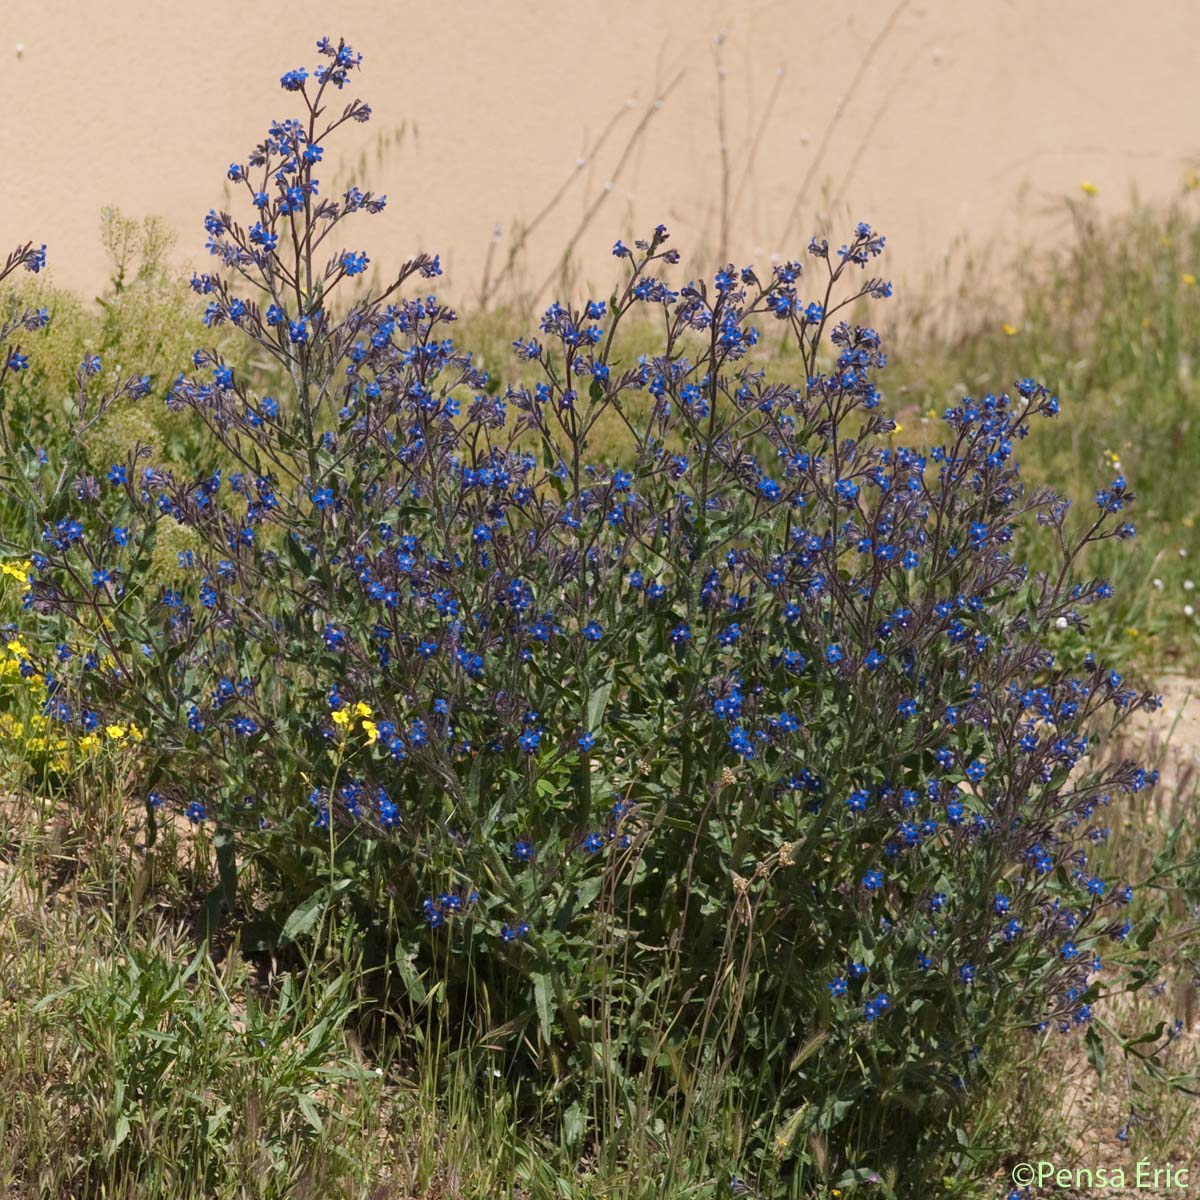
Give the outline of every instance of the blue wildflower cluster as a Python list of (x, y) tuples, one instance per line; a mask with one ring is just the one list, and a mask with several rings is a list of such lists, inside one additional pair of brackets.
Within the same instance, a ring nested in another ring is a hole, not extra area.
[[(272, 396), (260, 393), (252, 363), (205, 345), (164, 397), (207, 430), (217, 465), (191, 475), (154, 466), (141, 451), (81, 481), (78, 502), (46, 515), (28, 601), (44, 645), (69, 644), (71, 657), (44, 669), (55, 721), (136, 720), (157, 763), (152, 806), (175, 805), (278, 883), (282, 911), (312, 896), (337, 871), (376, 925), (387, 908), (413, 997), (420, 971), (520, 980), (514, 1014), (591, 1062), (597, 955), (608, 953), (628, 1022), (651, 987), (689, 1055), (719, 1026), (751, 1074), (776, 1077), (778, 1117), (809, 1104), (810, 1125), (839, 1154), (842, 1113), (857, 1104), (895, 1136), (949, 1122), (1008, 1029), (1085, 1026), (1097, 996), (1100, 946), (1130, 937), (1127, 885), (1100, 877), (1089, 858), (1106, 808), (1154, 785), (1155, 774), (1126, 761), (1093, 766), (1096, 736), (1157, 703), (1089, 656), (1077, 672), (1056, 664), (1046, 633), (1113, 594), (1071, 570), (1087, 543), (1132, 536), (1123, 479), (1100, 491), (1095, 523), (1073, 536), (1063, 501), (1021, 481), (1013, 449), (1060, 401), (1035, 381), (948, 407), (934, 445), (898, 445), (876, 381), (887, 360), (878, 331), (858, 318), (892, 286), (869, 272), (885, 240), (863, 223), (837, 252), (813, 238), (806, 257), (762, 271), (726, 263), (710, 277), (675, 283), (667, 228), (613, 248), (622, 277), (609, 298), (550, 304), (537, 326), (515, 338), (512, 381), (494, 379), (452, 336), (457, 313), (425, 288), (442, 271), (437, 256), (416, 254), (391, 281), (360, 291), (367, 255), (338, 245), (345, 221), (383, 211), (386, 198), (353, 186), (331, 198), (316, 178), (340, 126), (370, 119), (369, 105), (339, 98), (362, 56), (323, 39), (320, 65), (281, 76), (291, 115), (228, 170), (246, 215), (210, 211), (204, 222), (213, 269), (192, 278), (210, 327), (231, 327), (278, 368)], [(173, 580), (151, 590), (142, 580), (159, 535), (181, 525), (193, 538)], [(1061, 569), (1033, 576), (1019, 559), (1017, 533), (1049, 527)], [(769, 328), (795, 341), (800, 378), (777, 379), (759, 349)], [(811, 1103), (811, 1080), (848, 1089), (832, 1108)], [(788, 1057), (820, 1033), (813, 1060), (795, 1074)], [(631, 1035), (624, 1070), (646, 1066)], [(600, 446), (602, 427), (620, 429), (619, 444)], [(81, 389), (102, 370), (84, 363)], [(651, 327), (655, 345), (629, 349)]]

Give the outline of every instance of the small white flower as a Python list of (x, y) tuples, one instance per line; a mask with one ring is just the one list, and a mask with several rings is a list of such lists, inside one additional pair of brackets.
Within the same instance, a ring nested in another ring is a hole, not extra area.
[(1154, 578), (1152, 582), (1153, 587), (1157, 590), (1162, 591), (1164, 587), (1163, 579), (1159, 578)]
[(1194, 590), (1195, 584), (1191, 579), (1188, 579), (1183, 582), (1183, 587), (1185, 591), (1190, 591)]
[(1186, 617), (1190, 618), (1195, 615), (1195, 608), (1189, 604), (1184, 606), (1183, 610)]
[(1178, 552), (1180, 558), (1186, 558), (1188, 553), (1186, 548), (1180, 548)]
[(1056, 619), (1056, 629), (1063, 630), (1069, 627), (1069, 621), (1065, 616), (1061, 616)]

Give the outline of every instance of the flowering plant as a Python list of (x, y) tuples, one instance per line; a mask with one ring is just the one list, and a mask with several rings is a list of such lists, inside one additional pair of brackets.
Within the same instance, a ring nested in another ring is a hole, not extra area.
[[(1104, 945), (1127, 938), (1129, 889), (1088, 866), (1105, 807), (1155, 782), (1131, 761), (1091, 767), (1092, 734), (1156, 703), (1090, 657), (1075, 674), (1057, 666), (1047, 642), (1112, 590), (1074, 574), (1086, 545), (1132, 534), (1123, 479), (1098, 493), (1095, 519), (1073, 537), (1065, 501), (1022, 482), (1012, 452), (1035, 418), (1056, 416), (1059, 401), (1034, 381), (947, 409), (940, 445), (900, 446), (874, 380), (886, 361), (878, 334), (850, 316), (892, 288), (869, 272), (885, 240), (863, 223), (838, 251), (814, 237), (805, 263), (737, 269), (675, 287), (667, 229), (613, 250), (624, 276), (610, 298), (555, 305), (512, 347), (537, 380), (500, 389), (450, 337), (455, 311), (405, 288), (441, 274), (437, 257), (415, 256), (386, 288), (350, 293), (367, 255), (332, 246), (347, 219), (383, 210), (386, 198), (354, 188), (324, 196), (315, 175), (338, 128), (371, 115), (367, 104), (334, 102), (362, 59), (345, 44), (321, 40), (322, 66), (281, 79), (300, 108), (227, 174), (245, 192), (249, 222), (213, 210), (204, 223), (220, 270), (193, 277), (210, 325), (239, 329), (290, 381), (273, 397), (215, 348), (200, 349), (165, 397), (206, 428), (225, 466), (195, 479), (154, 467), (142, 452), (79, 472), (76, 508), (47, 515), (28, 596), (46, 645), (70, 644), (67, 661), (43, 664), (49, 716), (87, 731), (111, 721), (146, 731), (151, 811), (166, 803), (214, 826), (228, 902), (235, 901), (238, 862), (277, 903), (282, 937), (301, 938), (335, 904), (386, 941), (410, 1003), (421, 1004), (436, 980), (464, 1023), (511, 1019), (547, 1050), (599, 1070), (630, 1104), (653, 1091), (687, 1117), (706, 1094), (754, 1080), (748, 1153), (808, 1168), (870, 1143), (884, 1162), (945, 1148), (963, 1100), (1012, 1031), (1053, 1023), (1068, 1031), (1089, 1022)], [(763, 321), (790, 331), (804, 364), (799, 384), (773, 379), (756, 353)], [(1018, 533), (1031, 525), (1057, 548), (1057, 570), (1032, 576), (1013, 553)], [(156, 541), (181, 526), (191, 538), (166, 586), (146, 582)], [(663, 330), (652, 352), (628, 353), (642, 313)], [(601, 423), (621, 430), (619, 445), (595, 452)]]

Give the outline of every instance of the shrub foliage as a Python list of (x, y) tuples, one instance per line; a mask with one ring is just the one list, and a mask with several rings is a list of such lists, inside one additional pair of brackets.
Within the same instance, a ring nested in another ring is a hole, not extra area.
[[(807, 1181), (945, 1153), (1014, 1031), (1056, 1023), (1067, 1031), (1088, 1025), (1105, 943), (1128, 937), (1128, 888), (1088, 866), (1105, 808), (1155, 781), (1132, 762), (1094, 765), (1094, 735), (1155, 704), (1089, 656), (1077, 672), (1057, 666), (1050, 643), (1112, 589), (1076, 574), (1087, 544), (1132, 536), (1123, 479), (1097, 493), (1095, 514), (1074, 531), (1065, 501), (1022, 482), (1013, 453), (1036, 419), (1056, 416), (1059, 401), (1034, 381), (948, 409), (939, 445), (902, 446), (874, 381), (886, 362), (877, 333), (857, 320), (891, 285), (869, 273), (885, 242), (865, 224), (838, 251), (814, 237), (805, 260), (676, 285), (666, 228), (614, 252), (621, 277), (610, 298), (552, 307), (512, 348), (538, 381), (500, 386), (451, 337), (456, 313), (425, 290), (441, 264), (419, 254), (383, 289), (354, 290), (367, 255), (339, 247), (344, 223), (385, 206), (371, 191), (322, 192), (316, 175), (339, 126), (370, 117), (368, 105), (339, 99), (361, 56), (322, 40), (322, 66), (282, 77), (300, 116), (279, 122), (228, 178), (244, 192), (247, 218), (211, 211), (205, 222), (216, 269), (193, 277), (209, 325), (242, 334), (287, 385), (269, 396), (214, 344), (166, 389), (166, 406), (189, 413), (221, 467), (200, 477), (156, 464), (142, 445), (117, 462), (35, 462), (21, 477), (45, 518), (26, 597), (51, 718), (80, 733), (131, 722), (145, 732), (151, 818), (166, 804), (213, 828), (229, 908), (273, 921), (277, 939), (304, 940), (331, 909), (356, 921), (366, 943), (384, 950), (403, 1006), (441, 1005), (461, 1036), (501, 1047), (509, 1064), (576, 1066), (562, 1093), (578, 1138), (603, 1094), (632, 1122), (653, 1093), (685, 1124), (707, 1104), (735, 1103), (748, 1115), (742, 1143), (713, 1153)], [(795, 337), (806, 377), (774, 380), (754, 349), (768, 321)], [(1053, 551), (1056, 569), (1032, 575), (1013, 550), (1026, 531)], [(615, 336), (641, 313), (662, 333), (636, 357)], [(100, 366), (86, 360), (79, 374), (80, 415), (112, 402), (91, 392)], [(601, 419), (623, 435), (606, 462), (589, 450)], [(163, 583), (163, 544), (178, 563)]]

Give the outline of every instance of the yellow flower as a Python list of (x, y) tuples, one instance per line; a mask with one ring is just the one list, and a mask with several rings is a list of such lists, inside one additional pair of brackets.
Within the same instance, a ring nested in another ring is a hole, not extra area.
[(1085, 181), (1080, 184), (1081, 189), (1087, 196), (1092, 197), (1098, 194), (1098, 190), (1097, 186), (1090, 182)]
[(1132, 626), (1127, 628), (1126, 632), (1128, 637), (1135, 639), (1139, 636), (1139, 630), (1135, 627)]
[(106, 727), (106, 732), (109, 738), (113, 740), (120, 740), (126, 736), (126, 732), (125, 728), (119, 725), (111, 724)]
[(1195, 519), (1190, 516), (1181, 519), (1181, 524), (1186, 528), (1192, 528), (1195, 524)]
[(4, 574), (27, 584), (29, 581), (29, 574), (32, 564), (28, 561), (22, 564), (17, 564), (10, 562), (0, 563), (0, 570)]
[(351, 714), (345, 710), (338, 710), (331, 713), (333, 723), (339, 727), (345, 727), (349, 725), (351, 720)]
[(900, 422), (896, 422), (892, 431), (891, 431), (893, 435), (901, 433), (903, 430), (903, 426)]
[(1015, 336), (1019, 331), (1018, 327), (1010, 323), (1005, 323), (1002, 327), (1004, 333), (1008, 336)]
[(28, 657), (29, 651), (23, 642), (18, 639), (6, 643), (6, 649), (16, 656), (21, 657)]
[(100, 740), (93, 734), (87, 734), (79, 740), (79, 747), (87, 752), (100, 746)]
[(372, 716), (372, 711), (370, 707), (360, 700), (355, 706), (355, 713), (361, 717), (368, 718)]
[(145, 735), (144, 732), (135, 723), (131, 722), (129, 726), (129, 733), (132, 738), (137, 741), (143, 740)]
[(373, 721), (364, 719), (361, 724), (362, 729), (366, 733), (368, 744), (373, 744), (378, 738), (378, 727)]

